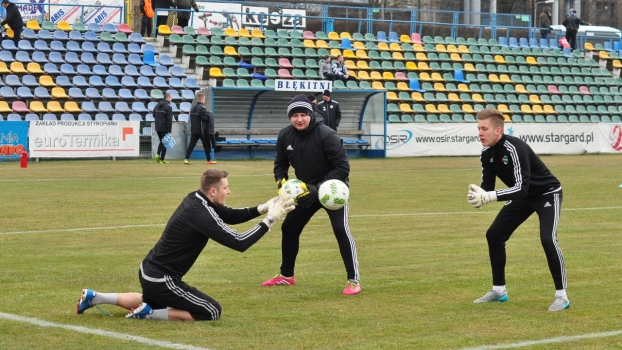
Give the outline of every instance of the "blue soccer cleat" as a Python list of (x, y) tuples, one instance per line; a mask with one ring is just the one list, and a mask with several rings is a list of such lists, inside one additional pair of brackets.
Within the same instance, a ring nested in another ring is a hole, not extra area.
[(153, 309), (146, 303), (142, 303), (138, 308), (132, 309), (128, 315), (126, 315), (126, 318), (131, 319), (145, 319), (147, 315), (152, 315), (153, 313)]
[(491, 290), (482, 297), (475, 300), (474, 299), (474, 303), (499, 302), (505, 302), (508, 300), (508, 296), (506, 292), (503, 293), (499, 293), (493, 290)]
[(92, 303), (93, 299), (97, 294), (95, 291), (88, 289), (83, 289), (76, 306), (76, 312), (77, 314), (81, 314), (86, 310), (94, 306)]

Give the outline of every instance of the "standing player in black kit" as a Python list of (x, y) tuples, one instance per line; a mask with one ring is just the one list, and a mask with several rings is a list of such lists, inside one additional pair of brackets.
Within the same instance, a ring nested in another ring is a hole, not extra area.
[[(337, 179), (347, 183), (350, 170), (349, 163), (341, 137), (333, 130), (324, 124), (318, 122), (312, 110), (311, 101), (304, 95), (297, 95), (289, 102), (287, 114), (291, 124), (280, 131), (277, 140), (277, 151), (274, 164), (274, 174), (279, 188), (286, 182), (290, 165), (294, 168), (297, 179), (304, 182), (308, 190), (299, 196), (297, 208), (287, 215), (282, 225), (282, 261), (279, 275), (262, 283), (263, 286), (287, 285), (295, 285), (294, 268), (299, 248), (299, 239), (303, 229), (316, 212), (322, 208), (318, 198), (318, 189), (323, 181)], [(348, 283), (343, 292), (346, 296), (360, 293), (357, 253), (356, 246), (348, 225), (348, 204), (338, 210), (326, 210), (334, 232), (347, 273)]]
[[(548, 309), (550, 311), (562, 311), (571, 305), (566, 293), (567, 283), (564, 259), (557, 238), (557, 234), (562, 198), (561, 184), (529, 146), (518, 138), (504, 134), (504, 118), (501, 112), (493, 108), (488, 108), (479, 112), (477, 116), (480, 141), (484, 147), (481, 153), (482, 175), (481, 187), (470, 184), (467, 198), (469, 203), (477, 209), (490, 202), (497, 201), (507, 201), (486, 233), (493, 276), (493, 289), (474, 303), (495, 302), (504, 302), (508, 300), (505, 284), (505, 268), (506, 260), (505, 243), (516, 229), (536, 211), (540, 220), (540, 238), (556, 288), (555, 299)], [(495, 177), (499, 177), (508, 188), (495, 191)]]

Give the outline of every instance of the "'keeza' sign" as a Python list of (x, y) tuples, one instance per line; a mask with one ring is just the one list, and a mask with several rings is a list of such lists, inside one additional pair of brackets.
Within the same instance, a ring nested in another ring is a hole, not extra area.
[(264, 28), (270, 29), (289, 28), (303, 29), (306, 28), (306, 10), (288, 9), (283, 9), (272, 7), (242, 6), (242, 11), (244, 14), (242, 17), (242, 23), (245, 28), (258, 28), (263, 24)]

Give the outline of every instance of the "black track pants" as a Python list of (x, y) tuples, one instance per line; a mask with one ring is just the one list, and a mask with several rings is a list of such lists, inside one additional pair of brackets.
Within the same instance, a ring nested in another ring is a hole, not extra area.
[(195, 147), (198, 140), (201, 140), (206, 156), (206, 160), (209, 161), (211, 160), (211, 150), (212, 146), (215, 146), (215, 142), (211, 141), (214, 135), (206, 135), (204, 136), (200, 134), (191, 134), (190, 139), (187, 150), (185, 159), (190, 159), (190, 156)]
[[(309, 208), (298, 207), (287, 215), (282, 225), (282, 254), (281, 275), (288, 277), (294, 276), (295, 261), (299, 250), (299, 239), (303, 229), (315, 213), (322, 208), (323, 208), (319, 202)], [(339, 210), (325, 210), (328, 215), (331, 222), (332, 228), (338, 243), (340, 252), (346, 269), (348, 279), (359, 281), (357, 253), (355, 242), (351, 234), (348, 223), (348, 205)]]
[(561, 208), (562, 194), (561, 190), (557, 192), (536, 197), (509, 201), (501, 210), (486, 233), (493, 276), (493, 285), (505, 285), (505, 270), (506, 258), (505, 243), (520, 224), (527, 220), (534, 211), (538, 214), (540, 222), (540, 233), (541, 241), (555, 285), (557, 290), (567, 288), (567, 283), (564, 259), (562, 252), (557, 240), (557, 230)]
[(166, 149), (162, 141), (162, 140), (167, 133), (168, 132), (161, 131), (157, 131), (157, 134), (159, 138), (160, 142), (158, 146), (157, 153), (159, 155), (161, 160), (164, 160), (165, 158), (166, 153)]

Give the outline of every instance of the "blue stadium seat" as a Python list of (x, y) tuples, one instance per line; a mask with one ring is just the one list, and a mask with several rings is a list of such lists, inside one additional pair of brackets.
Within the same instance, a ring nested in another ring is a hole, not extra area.
[(193, 91), (192, 90), (184, 89), (185, 90), (181, 90), (181, 96), (183, 100), (193, 100), (195, 95)]
[(174, 90), (170, 89), (172, 90), (167, 90), (166, 93), (169, 93), (174, 101), (181, 101), (182, 99), (177, 90)]
[(199, 90), (200, 88), (195, 78), (186, 78), (184, 82), (185, 87), (189, 89), (195, 90)]
[(89, 85), (92, 87), (98, 88), (102, 88), (106, 87), (106, 84), (103, 82), (101, 77), (97, 75), (95, 75), (90, 77), (89, 78)]
[(87, 98), (92, 100), (101, 99), (102, 97), (100, 94), (98, 89), (96, 88), (87, 88), (85, 92), (86, 99)]
[(150, 66), (155, 67), (159, 66), (160, 64), (156, 62), (155, 61), (154, 51), (149, 50), (145, 50), (143, 56), (143, 63)]
[(171, 105), (173, 113), (180, 113), (180, 111), (175, 102), (171, 102)]
[(549, 48), (548, 41), (549, 40), (541, 38), (540, 41), (540, 48), (547, 49)]
[(119, 113), (132, 113), (132, 109), (128, 106), (127, 102), (121, 101), (115, 103), (115, 111)]
[(147, 114), (145, 117), (145, 121), (151, 121), (151, 122), (155, 121), (155, 120), (152, 114)]
[(129, 115), (129, 121), (143, 121), (142, 117), (138, 114), (134, 114), (134, 113)]
[(153, 70), (151, 66), (147, 65), (143, 65), (145, 66), (141, 66), (140, 70), (140, 74), (144, 77), (155, 77), (157, 76)]
[(105, 42), (99, 42), (97, 46), (97, 51), (100, 53), (113, 53), (113, 50), (111, 49), (109, 44)]
[(114, 24), (108, 23), (107, 23), (103, 25), (103, 31), (109, 32), (115, 34), (113, 33), (117, 33), (117, 28)]
[(171, 58), (168, 54), (163, 54), (159, 56), (159, 64), (162, 65), (169, 67), (171, 67), (175, 65)]
[(93, 73), (87, 64), (81, 64), (77, 66), (76, 70), (77, 74), (85, 76), (89, 76), (94, 74)]
[(65, 114), (61, 114), (60, 120), (65, 121), (75, 121), (75, 117), (73, 115), (64, 113)]
[(48, 57), (48, 60), (52, 63), (61, 64), (66, 63), (65, 61), (62, 57), (61, 53), (57, 52), (51, 52)]
[(28, 53), (29, 52), (23, 51), (18, 51), (17, 53), (16, 51), (15, 59), (16, 61), (24, 63), (28, 63), (32, 62)]
[(114, 89), (110, 88), (104, 88), (102, 91), (102, 98), (105, 99), (112, 100), (116, 100), (119, 98)]
[(163, 77), (155, 77), (153, 81), (153, 86), (157, 88), (164, 89), (168, 89), (169, 87), (168, 83), (166, 81)]
[(58, 120), (56, 116), (53, 114), (46, 113), (45, 115), (44, 113), (42, 120), (47, 121), (56, 121)]
[(172, 76), (171, 75), (169, 72), (168, 68), (165, 66), (160, 66), (156, 68), (155, 72), (157, 76), (163, 77), (167, 78)]
[(117, 76), (121, 77), (126, 75), (125, 74), (119, 65), (118, 65), (115, 64), (108, 67), (108, 73), (111, 75)]
[(191, 103), (189, 102), (181, 102), (179, 108), (182, 113), (190, 113)]
[[(556, 39), (555, 38), (551, 38), (549, 41), (549, 48), (552, 49), (558, 49), (559, 47), (559, 45)], [(615, 43), (614, 44), (615, 46)]]
[(418, 79), (410, 79), (410, 83), (409, 85), (410, 89), (417, 92), (424, 93), (427, 91), (422, 89), (421, 90)]
[(153, 88), (154, 86), (151, 82), (149, 78), (144, 76), (142, 76), (137, 79), (137, 85), (142, 88)]
[(32, 57), (32, 61), (35, 62), (42, 64), (48, 63), (49, 62), (44, 52), (34, 51)]
[(113, 63), (119, 65), (127, 65), (128, 63), (126, 59), (124, 54), (117, 53), (113, 55), (112, 60)]
[(61, 30), (56, 30), (55, 32), (54, 30), (53, 36), (54, 40), (65, 41), (69, 40), (68, 39), (67, 33)]
[(529, 43), (530, 47), (533, 48), (540, 48), (538, 39), (534, 38), (530, 38)]
[(178, 66), (173, 66), (171, 69), (171, 75), (178, 78), (186, 78), (187, 76), (184, 71), (182, 67)]
[(141, 76), (136, 67), (136, 66), (130, 64), (124, 67), (124, 71), (125, 75), (134, 77), (138, 77)]
[(22, 51), (34, 51), (34, 49), (29, 40), (20, 40), (18, 44), (18, 49)]
[(123, 76), (121, 80), (121, 84), (125, 87), (128, 88), (138, 88), (138, 86), (135, 81), (133, 77), (129, 76)]
[(499, 37), (498, 42), (501, 47), (508, 47), (508, 43), (506, 38), (504, 37)]
[[(129, 43), (127, 49), (130, 54), (135, 54), (142, 55), (142, 50), (140, 47), (140, 45), (133, 43)], [(128, 59), (129, 61), (129, 58)]]
[(95, 32), (91, 31), (87, 31), (84, 35), (85, 41), (92, 42), (92, 43), (99, 42), (100, 42), (100, 39)]
[(11, 75), (13, 74), (5, 76), (5, 81), (4, 81), (7, 86), (17, 87), (22, 86), (22, 84), (17, 75)]
[(114, 113), (115, 111), (110, 102), (106, 101), (103, 101), (99, 103), (98, 107), (100, 112), (105, 113)]
[(61, 73), (67, 75), (75, 75), (78, 73), (74, 70), (73, 65), (67, 63), (61, 65), (60, 70)]
[(522, 48), (529, 48), (529, 43), (527, 39), (527, 38), (522, 37), (520, 38), (519, 39), (519, 46)]
[(29, 87), (18, 87), (17, 92), (17, 97), (21, 98), (22, 99), (33, 99), (35, 98), (31, 91)]
[(50, 43), (50, 47), (51, 51), (60, 52), (65, 52), (67, 51), (65, 47), (62, 42), (58, 41), (53, 41)]
[(46, 63), (43, 68), (43, 70), (46, 74), (51, 75), (61, 74), (57, 67), (56, 64), (52, 63)]
[(181, 122), (185, 122), (187, 123), (189, 119), (189, 115), (187, 114), (179, 114), (178, 117), (178, 121)]
[(128, 54), (128, 52), (123, 43), (114, 43), (112, 47), (113, 52), (115, 53)]
[(90, 101), (83, 101), (81, 105), (81, 110), (86, 113), (98, 113), (99, 111), (98, 107), (97, 109), (94, 103)]
[(130, 33), (129, 40), (133, 43), (140, 44), (144, 44), (145, 42), (145, 41), (140, 33), (132, 33), (131, 35)]
[(121, 88), (122, 86), (117, 77), (115, 76), (107, 76), (105, 80), (106, 87), (107, 86), (113, 88)]
[(96, 113), (95, 120), (98, 121), (105, 121), (110, 120), (110, 119), (107, 114), (98, 113), (97, 115)]
[(90, 121), (92, 120), (92, 116), (90, 114), (84, 113), (82, 113), (78, 115), (78, 120), (83, 121)]
[(391, 32), (390, 30), (389, 35), (389, 42), (394, 43), (400, 43), (400, 40), (398, 34), (395, 32)]
[(87, 28), (89, 32), (90, 31), (95, 33), (99, 33), (103, 31), (102, 30), (98, 23), (89, 23)]
[(0, 51), (0, 61), (2, 61), (6, 63), (14, 62), (15, 61), (11, 52), (3, 50), (4, 51)]
[(38, 38), (42, 40), (49, 41), (53, 40), (53, 38), (51, 34), (48, 30), (39, 30), (37, 34), (38, 34)]
[(459, 82), (464, 83), (470, 83), (470, 81), (465, 79), (464, 72), (461, 70), (455, 70), (454, 73), (454, 79)]
[(98, 64), (93, 66), (93, 74), (102, 77), (108, 76), (109, 74), (104, 66)]
[(78, 31), (70, 31), (68, 36), (69, 38), (69, 40), (78, 41), (76, 42), (81, 42), (85, 40), (81, 33)]
[(97, 62), (98, 63), (104, 65), (110, 65), (114, 63), (110, 60), (110, 56), (106, 53), (99, 53), (96, 58)]
[(81, 48), (83, 52), (89, 52), (93, 54), (98, 53), (98, 52), (93, 43), (89, 41), (86, 41), (82, 43)]
[[(68, 96), (72, 99), (85, 99), (86, 97), (82, 92), (81, 88), (75, 87), (74, 88), (70, 88), (68, 91)], [(79, 76), (75, 77), (74, 78), (74, 83), (75, 85), (75, 80)], [(84, 79), (84, 77), (79, 77), (80, 78)]]
[(40, 87), (40, 85), (35, 77), (36, 76), (31, 75), (27, 74), (29, 75), (24, 75), (22, 78), (22, 82), (24, 86), (31, 87), (33, 88)]
[(38, 39), (38, 35), (33, 31), (35, 30), (28, 29), (24, 29), (22, 33), (22, 38), (24, 38), (26, 40), (33, 41)]
[(38, 115), (30, 113), (31, 114), (26, 114), (25, 119), (25, 121), (33, 121), (40, 120)]
[(573, 58), (573, 56), (570, 48), (563, 48), (563, 50), (562, 51), (564, 56), (568, 58)]
[(128, 57), (128, 63), (134, 65), (139, 66), (143, 66), (144, 64), (142, 61), (141, 57), (137, 54), (130, 54)]
[(14, 42), (12, 40), (4, 39), (6, 40), (2, 40), (1, 44), (2, 50), (17, 51), (18, 51), (18, 47), (16, 47)]
[(47, 43), (43, 40), (36, 40), (34, 43), (34, 49), (37, 51), (46, 52), (50, 51), (50, 49)]
[(12, 87), (4, 86), (5, 87), (0, 87), (0, 97), (4, 99), (16, 99), (17, 97)]
[(169, 86), (174, 89), (178, 89), (180, 90), (184, 89), (184, 85), (182, 83), (180, 78), (170, 78), (169, 81)]
[(46, 87), (36, 87), (34, 91), (34, 96), (39, 99), (51, 99), (52, 97), (49, 93)]
[(90, 87), (89, 83), (87, 82), (85, 77), (83, 76), (74, 76), (72, 79), (73, 85), (80, 90), (80, 88), (84, 88), (85, 89)]
[(149, 102), (147, 108), (149, 111), (153, 111), (155, 107), (160, 102), (153, 101), (151, 102)]
[(519, 47), (517, 40), (515, 37), (510, 37), (508, 42), (508, 46), (512, 48), (516, 48)]
[(140, 113), (145, 114), (149, 112), (149, 111), (146, 107), (143, 102), (133, 102), (132, 105), (132, 111), (135, 113)]
[(376, 38), (378, 41), (379, 42), (388, 42), (386, 35), (387, 34), (383, 31), (378, 31), (376, 37)]
[(145, 44), (142, 46), (142, 50), (144, 54), (147, 51), (151, 51), (156, 55), (160, 54), (159, 53), (155, 48), (153, 44)]
[(64, 76), (60, 75), (62, 76), (57, 76), (55, 82), (57, 86), (64, 87), (73, 87), (73, 85), (67, 76)]
[(67, 44), (66, 49), (73, 52), (80, 53), (84, 51), (81, 48), (79, 43), (75, 41), (70, 41)]
[(122, 114), (116, 113), (112, 115), (112, 120), (115, 121), (126, 121), (126, 119), (124, 115)]
[(12, 113), (8, 115), (7, 116), (7, 121), (22, 121), (22, 119), (20, 115), (18, 114)]
[(134, 92), (134, 98), (140, 100), (145, 100), (150, 101), (151, 99), (151, 97), (147, 94), (146, 90), (142, 89), (135, 89)]
[(341, 41), (341, 48), (345, 50), (346, 49), (352, 50), (352, 47), (351, 42), (349, 38), (343, 38)]
[(118, 93), (119, 99), (124, 100), (134, 99), (134, 97), (132, 93), (129, 89), (125, 88), (121, 88), (123, 89), (119, 89)]

